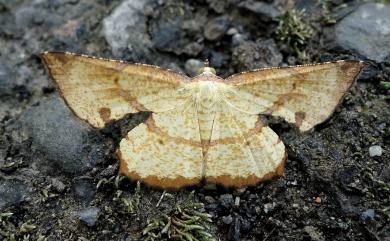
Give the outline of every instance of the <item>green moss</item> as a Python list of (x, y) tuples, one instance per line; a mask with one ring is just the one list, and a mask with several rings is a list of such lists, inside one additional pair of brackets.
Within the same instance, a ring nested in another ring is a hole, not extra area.
[(138, 182), (133, 195), (129, 198), (123, 198), (121, 199), (123, 204), (125, 207), (127, 212), (131, 214), (137, 213), (139, 209), (140, 203), (141, 193), (140, 195), (141, 189), (141, 185), (139, 180)]
[(390, 100), (390, 82), (386, 81), (382, 81), (381, 84), (382, 87), (387, 90), (388, 95), (385, 97), (387, 100)]
[(32, 240), (29, 233), (30, 232), (35, 229), (36, 229), (36, 226), (27, 222), (23, 223), (20, 227), (15, 226), (11, 220), (13, 213), (9, 212), (3, 212), (5, 213), (0, 213), (0, 240), (9, 241), (21, 240), (26, 241)]
[(305, 49), (308, 39), (312, 37), (313, 31), (309, 24), (303, 21), (304, 12), (293, 9), (293, 10), (285, 12), (285, 14), (278, 18), (278, 26), (276, 30), (276, 33), (278, 41), (286, 45), (291, 53), (295, 55), (301, 59), (306, 59), (306, 54)]
[(204, 206), (203, 203), (196, 203), (193, 201), (194, 191), (188, 197), (186, 201), (177, 205), (170, 213), (160, 215), (161, 216), (149, 221), (147, 226), (144, 228), (142, 233), (145, 241), (175, 240), (196, 241), (210, 241), (214, 240), (208, 230), (208, 226), (211, 222), (211, 216), (203, 211)]

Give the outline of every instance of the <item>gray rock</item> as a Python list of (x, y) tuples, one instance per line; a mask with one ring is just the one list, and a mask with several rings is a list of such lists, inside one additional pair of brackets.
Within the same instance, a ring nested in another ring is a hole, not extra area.
[(230, 208), (232, 207), (234, 203), (234, 199), (232, 194), (224, 194), (220, 195), (220, 196), (218, 200), (219, 201), (219, 205), (220, 205), (225, 208)]
[(273, 19), (281, 15), (281, 12), (271, 4), (269, 3), (257, 1), (249, 0), (248, 0), (240, 3), (238, 6), (246, 9), (253, 12)]
[(125, 53), (129, 53), (134, 60), (137, 60), (145, 57), (149, 52), (149, 48), (151, 45), (151, 41), (147, 32), (147, 18), (144, 13), (144, 8), (152, 1), (148, 0), (125, 0), (113, 10), (111, 14), (103, 20), (103, 26), (102, 30), (105, 38), (111, 48), (113, 55), (119, 58), (123, 57)]
[(232, 59), (234, 64), (236, 65), (239, 71), (249, 70), (266, 67), (274, 66), (278, 66), (282, 62), (283, 56), (279, 51), (273, 39), (268, 39), (264, 40), (260, 39), (255, 42), (251, 41), (245, 41), (240, 44), (233, 49)]
[(380, 62), (384, 61), (386, 57), (390, 55), (390, 6), (381, 4), (368, 3), (359, 7), (357, 10), (346, 17), (335, 26), (335, 43), (343, 49), (355, 51), (360, 54), (372, 60)]
[(24, 182), (18, 179), (12, 178), (5, 179), (0, 177), (0, 211), (1, 211), (6, 208), (13, 205), (18, 205), (23, 202), (27, 200), (29, 196), (28, 187)]
[(372, 157), (377, 156), (381, 156), (382, 154), (382, 150), (381, 146), (377, 145), (376, 145), (369, 147), (369, 155)]
[(100, 214), (100, 208), (94, 207), (90, 207), (79, 211), (78, 214), (77, 213), (79, 219), (87, 225), (91, 227), (95, 225), (97, 221)]
[(32, 137), (32, 149), (42, 154), (44, 160), (40, 167), (52, 174), (58, 172), (78, 175), (90, 169), (96, 164), (104, 162), (108, 157), (110, 149), (112, 149), (112, 143), (98, 135), (88, 124), (78, 119), (64, 103), (59, 96), (56, 95), (49, 98), (37, 105), (30, 108), (21, 115), (18, 122), (21, 127), (24, 136)]
[(185, 69), (186, 73), (190, 76), (195, 76), (199, 74), (198, 70), (204, 66), (204, 61), (203, 61), (196, 59), (188, 59), (185, 64)]
[(368, 209), (362, 213), (361, 216), (362, 220), (368, 221), (369, 220), (374, 220), (375, 214), (375, 210), (373, 209)]
[(206, 39), (213, 41), (220, 39), (225, 34), (228, 29), (229, 25), (229, 22), (226, 16), (222, 16), (212, 19), (206, 23), (206, 25), (204, 29), (204, 35)]

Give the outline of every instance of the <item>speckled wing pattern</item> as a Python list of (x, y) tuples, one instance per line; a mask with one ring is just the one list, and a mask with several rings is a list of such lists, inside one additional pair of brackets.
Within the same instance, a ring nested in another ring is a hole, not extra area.
[(294, 124), (302, 131), (306, 131), (312, 128), (316, 125), (326, 120), (333, 112), (351, 85), (362, 69), (364, 64), (360, 61), (346, 61), (342, 60), (333, 62), (276, 68), (268, 68), (256, 70), (234, 75), (226, 79), (227, 84), (234, 86), (235, 91), (228, 94), (226, 97), (231, 105), (244, 112), (254, 114), (268, 114), (282, 117), (287, 121)]
[(175, 189), (190, 185), (198, 184), (201, 180), (230, 187), (240, 187), (254, 184), (273, 177), (283, 175), (285, 161), (287, 157), (284, 144), (274, 132), (262, 122), (258, 114), (270, 114), (280, 116), (295, 124), (302, 130), (306, 130), (323, 121), (330, 115), (361, 69), (362, 63), (345, 61), (295, 67), (258, 70), (234, 75), (224, 80), (207, 71), (191, 79), (175, 72), (148, 65), (130, 64), (120, 61), (107, 60), (68, 53), (59, 53), (47, 52), (42, 57), (50, 73), (57, 83), (60, 91), (66, 102), (76, 115), (85, 120), (95, 127), (102, 128), (110, 121), (122, 118), (126, 114), (141, 111), (153, 112), (146, 122), (140, 124), (129, 132), (120, 142), (117, 154), (120, 161), (120, 172), (130, 178), (143, 181), (152, 186)]
[(177, 91), (189, 78), (183, 75), (170, 71), (164, 70), (154, 66), (139, 64), (131, 64), (121, 61), (101, 59), (77, 54), (58, 52), (45, 52), (41, 56), (45, 63), (50, 74), (56, 82), (59, 88), (61, 94), (69, 106), (78, 117), (85, 120), (95, 127), (101, 128), (111, 121), (122, 118), (125, 114), (134, 113), (141, 111), (148, 111), (159, 112), (175, 108), (176, 105), (180, 105), (182, 100), (178, 99), (175, 95)]

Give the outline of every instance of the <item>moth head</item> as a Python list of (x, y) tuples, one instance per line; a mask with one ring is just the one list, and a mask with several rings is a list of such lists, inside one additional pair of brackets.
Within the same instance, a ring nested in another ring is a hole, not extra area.
[(198, 70), (198, 74), (201, 75), (216, 75), (216, 73), (215, 69), (211, 67), (206, 66), (204, 67), (203, 67)]

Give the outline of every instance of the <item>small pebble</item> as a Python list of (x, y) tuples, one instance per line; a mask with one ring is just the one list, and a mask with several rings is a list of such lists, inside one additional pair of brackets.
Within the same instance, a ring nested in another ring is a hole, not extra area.
[(235, 202), (234, 204), (237, 208), (240, 204), (240, 197), (237, 196), (235, 199)]
[(98, 219), (100, 212), (100, 208), (95, 207), (91, 207), (79, 211), (78, 214), (78, 218), (87, 225), (90, 226), (90, 227), (95, 225)]
[(201, 69), (204, 65), (204, 61), (203, 61), (196, 59), (188, 59), (185, 64), (185, 70), (188, 75), (192, 77), (198, 75), (199, 73), (200, 67)]
[(322, 201), (321, 197), (316, 197), (315, 199), (315, 203), (320, 204)]
[(381, 156), (382, 154), (382, 150), (381, 146), (377, 145), (373, 145), (375, 146), (371, 146), (369, 149), (369, 153), (371, 157), (377, 156)]
[(374, 220), (375, 214), (375, 210), (373, 209), (368, 209), (362, 213), (361, 216), (362, 219), (367, 221), (368, 220)]

